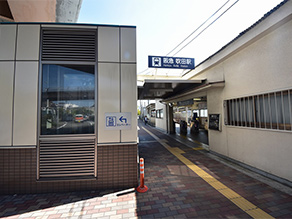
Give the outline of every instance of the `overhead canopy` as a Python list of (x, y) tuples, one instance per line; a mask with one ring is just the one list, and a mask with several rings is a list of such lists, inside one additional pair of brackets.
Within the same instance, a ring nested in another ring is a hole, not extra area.
[(191, 99), (195, 96), (199, 94), (201, 95), (207, 91), (214, 88), (222, 88), (225, 86), (225, 82), (223, 81), (218, 81), (214, 82), (208, 82), (194, 88), (195, 89), (190, 89), (182, 93), (172, 95), (167, 98), (164, 98), (163, 101), (164, 103), (168, 103), (182, 101), (186, 100)]
[(73, 23), (77, 22), (82, 2), (82, 0), (0, 0), (0, 21), (5, 22), (56, 22)]
[(144, 82), (143, 86), (139, 87), (138, 88), (138, 99), (142, 100), (143, 99), (165, 99), (176, 95), (181, 94), (189, 90), (191, 90), (201, 85), (202, 85), (204, 80), (152, 80), (146, 79)]

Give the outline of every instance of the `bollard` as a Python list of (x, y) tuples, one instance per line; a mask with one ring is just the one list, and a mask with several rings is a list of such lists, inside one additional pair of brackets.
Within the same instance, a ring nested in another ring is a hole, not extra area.
[(145, 185), (144, 184), (144, 159), (142, 158), (140, 158), (140, 186), (138, 186), (137, 191), (141, 193), (143, 193), (147, 191), (148, 191), (148, 187)]

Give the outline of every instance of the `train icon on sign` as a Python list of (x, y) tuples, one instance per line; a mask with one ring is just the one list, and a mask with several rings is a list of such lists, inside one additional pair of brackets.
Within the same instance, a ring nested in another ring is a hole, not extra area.
[(154, 66), (161, 67), (161, 58), (159, 57), (152, 57), (152, 66)]

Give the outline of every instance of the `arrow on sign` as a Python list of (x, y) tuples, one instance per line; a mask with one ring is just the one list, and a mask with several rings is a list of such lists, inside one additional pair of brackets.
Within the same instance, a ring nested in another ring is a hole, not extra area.
[(127, 119), (125, 117), (124, 119), (122, 115), (119, 119), (121, 122), (125, 121), (123, 122), (127, 123)]

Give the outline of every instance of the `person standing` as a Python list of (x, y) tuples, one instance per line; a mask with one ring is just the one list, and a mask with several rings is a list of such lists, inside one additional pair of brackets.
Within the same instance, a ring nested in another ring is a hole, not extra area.
[(148, 117), (146, 116), (145, 115), (144, 120), (145, 125), (147, 125), (148, 121)]

